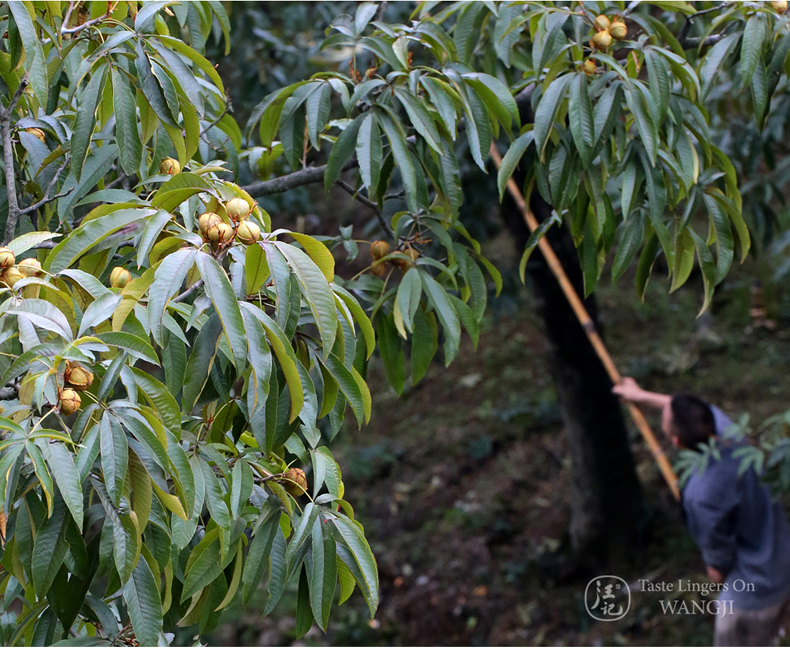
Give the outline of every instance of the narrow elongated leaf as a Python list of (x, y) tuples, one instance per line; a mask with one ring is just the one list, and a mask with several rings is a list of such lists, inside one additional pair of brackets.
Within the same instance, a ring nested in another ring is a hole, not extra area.
[(135, 95), (125, 74), (113, 67), (112, 71), (113, 103), (116, 121), (116, 140), (119, 148), (121, 165), (126, 175), (132, 175), (139, 169), (142, 158), (142, 143), (139, 135)]
[(140, 557), (131, 575), (123, 587), (123, 596), (136, 638), (142, 647), (156, 647), (159, 642), (159, 636), (162, 631), (163, 617), (159, 589), (159, 582), (154, 577), (145, 557)]
[(101, 66), (94, 74), (79, 98), (79, 106), (77, 111), (71, 139), (71, 170), (76, 180), (80, 181), (83, 168), (88, 152), (90, 142), (96, 122), (95, 116), (105, 83), (107, 70), (107, 66)]
[(211, 300), (219, 316), (232, 353), (234, 358), (237, 371), (242, 372), (246, 367), (247, 348), (244, 326), (239, 305), (227, 275), (215, 259), (206, 253), (199, 252), (196, 259), (196, 263), (201, 275), (207, 295)]
[(152, 336), (159, 345), (163, 345), (164, 338), (163, 327), (163, 319), (166, 308), (171, 298), (180, 288), (195, 260), (196, 251), (192, 249), (181, 249), (166, 256), (157, 269), (153, 282), (150, 287), (148, 296), (149, 300), (148, 305), (149, 328)]
[(49, 464), (51, 471), (61, 495), (73, 518), (79, 530), (82, 531), (84, 517), (83, 504), (83, 496), (80, 476), (76, 466), (74, 457), (63, 443), (54, 440), (50, 442), (41, 439), (40, 445), (45, 458)]

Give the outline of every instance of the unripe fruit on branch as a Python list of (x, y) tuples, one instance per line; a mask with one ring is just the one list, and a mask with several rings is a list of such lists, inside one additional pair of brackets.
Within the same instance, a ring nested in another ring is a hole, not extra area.
[(8, 248), (2, 247), (0, 250), (0, 268), (7, 268), (15, 265), (15, 257), (12, 251)]
[(282, 482), (283, 486), (288, 493), (295, 497), (303, 495), (307, 489), (307, 482), (305, 474), (303, 470), (299, 468), (289, 468), (284, 474)]
[(9, 287), (13, 287), (15, 283), (21, 280), (25, 277), (19, 270), (18, 268), (12, 266), (4, 270), (2, 274), (2, 279)]
[(608, 18), (604, 15), (598, 15), (594, 20), (595, 27), (601, 30), (608, 30), (610, 26), (610, 22)]
[(627, 36), (627, 27), (625, 23), (619, 20), (615, 20), (611, 25), (608, 31), (613, 38), (619, 40), (624, 40)]
[(384, 262), (377, 262), (372, 264), (370, 269), (372, 274), (379, 277), (383, 277), (386, 271), (386, 268)]
[(35, 277), (41, 275), (41, 264), (36, 258), (28, 258), (21, 261), (17, 266), (24, 277)]
[(380, 259), (384, 257), (390, 252), (390, 248), (389, 244), (385, 241), (381, 240), (377, 240), (372, 243), (370, 249), (370, 253), (374, 260)]
[(223, 222), (219, 222), (211, 225), (208, 231), (208, 237), (211, 242), (217, 244), (221, 244), (226, 242), (232, 238), (234, 230), (231, 226)]
[(30, 127), (25, 129), (25, 133), (26, 132), (34, 136), (40, 140), (40, 141), (45, 142), (45, 134), (43, 130), (34, 127)]
[(236, 234), (240, 242), (246, 245), (253, 245), (260, 237), (261, 231), (257, 224), (251, 221), (243, 220), (238, 225)]
[(595, 47), (599, 50), (604, 51), (608, 49), (612, 42), (612, 38), (610, 34), (607, 30), (603, 30), (598, 32), (593, 36), (592, 41)]
[(215, 213), (207, 212), (200, 215), (198, 222), (199, 229), (202, 236), (208, 239), (208, 233), (210, 229), (214, 224), (221, 223), (222, 221), (221, 217)]
[(65, 381), (75, 389), (82, 390), (89, 388), (93, 381), (94, 377), (93, 373), (78, 365), (67, 366), (65, 377)]
[(774, 10), (781, 14), (785, 13), (787, 10), (788, 4), (787, 0), (772, 0), (771, 4)]
[(596, 74), (597, 68), (595, 61), (592, 59), (588, 59), (584, 61), (583, 70), (585, 74), (591, 76)]
[(171, 158), (166, 158), (161, 162), (160, 167), (160, 173), (170, 175), (178, 175), (181, 171), (181, 166), (179, 161), (175, 159)]
[(81, 403), (80, 395), (73, 389), (61, 389), (60, 399), (61, 411), (64, 415), (70, 415), (79, 410)]
[(233, 198), (227, 203), (226, 207), (227, 215), (233, 222), (237, 223), (247, 218), (251, 211), (249, 203), (242, 198)]
[(115, 267), (112, 271), (110, 277), (110, 283), (113, 288), (124, 288), (131, 280), (131, 273), (123, 267)]

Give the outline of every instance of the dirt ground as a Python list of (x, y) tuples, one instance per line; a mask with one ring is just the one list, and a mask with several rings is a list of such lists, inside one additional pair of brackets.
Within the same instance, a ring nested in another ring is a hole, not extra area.
[[(347, 498), (354, 505), (379, 562), (382, 604), (372, 622), (358, 593), (334, 612), (326, 636), (314, 628), (302, 641), (308, 644), (363, 645), (707, 645), (712, 643), (713, 616), (665, 614), (658, 600), (710, 600), (698, 592), (641, 592), (639, 580), (705, 582), (704, 568), (694, 544), (686, 534), (678, 511), (635, 427), (631, 426), (633, 446), (645, 492), (649, 542), (630, 567), (602, 573), (622, 576), (632, 587), (630, 611), (622, 620), (606, 623), (591, 620), (582, 602), (588, 580), (567, 576), (562, 557), (568, 514), (569, 459), (546, 361), (546, 343), (527, 288), (514, 297), (494, 302), (477, 351), (467, 339), (457, 360), (446, 370), (438, 361), (421, 384), (397, 398), (387, 385), (378, 361), (372, 362), (373, 421), (362, 430), (348, 429), (331, 445), (343, 467)], [(790, 361), (790, 305), (783, 291), (766, 281), (763, 304), (776, 324), (772, 329), (755, 327), (749, 314), (754, 280), (764, 276), (755, 264), (744, 266), (719, 289), (711, 313), (697, 321), (702, 283), (693, 280), (677, 293), (668, 296), (659, 276), (651, 282), (646, 303), (641, 303), (627, 280), (614, 287), (604, 278), (597, 295), (606, 339), (621, 370), (656, 391), (698, 393), (735, 417), (749, 411), (754, 425), (775, 412), (786, 410)], [(256, 611), (241, 613), (211, 636), (208, 642), (256, 645), (293, 644), (293, 608), (286, 605), (262, 621)]]

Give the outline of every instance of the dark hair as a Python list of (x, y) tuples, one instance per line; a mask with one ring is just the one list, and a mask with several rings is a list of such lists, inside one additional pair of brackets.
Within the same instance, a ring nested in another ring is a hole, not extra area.
[(714, 415), (709, 405), (700, 398), (689, 394), (675, 394), (671, 400), (672, 424), (675, 434), (683, 447), (694, 448), (699, 444), (707, 441), (716, 432)]

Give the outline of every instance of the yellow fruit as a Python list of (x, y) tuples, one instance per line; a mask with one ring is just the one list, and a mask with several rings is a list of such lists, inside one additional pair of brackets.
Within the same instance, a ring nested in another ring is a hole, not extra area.
[(597, 15), (594, 21), (595, 26), (601, 30), (608, 30), (610, 26), (610, 22), (608, 18), (604, 15)]
[(253, 245), (260, 237), (261, 231), (257, 224), (251, 221), (243, 220), (239, 224), (237, 230), (237, 237), (244, 245)]
[(788, 5), (787, 0), (772, 0), (771, 4), (775, 11), (779, 13), (785, 13), (787, 9)]
[(249, 203), (242, 198), (233, 198), (227, 203), (226, 207), (227, 215), (232, 221), (237, 223), (245, 219), (249, 216), (251, 209)]
[(8, 248), (2, 247), (4, 248), (0, 248), (0, 268), (6, 268), (14, 266), (15, 262), (15, 257), (12, 251)]
[(208, 231), (214, 224), (221, 223), (222, 221), (221, 217), (215, 213), (207, 212), (200, 215), (198, 223), (200, 232), (204, 237), (208, 238)]
[(583, 69), (584, 73), (591, 76), (596, 74), (597, 68), (595, 61), (592, 59), (588, 59), (584, 61)]
[(45, 142), (45, 134), (42, 129), (30, 127), (32, 128), (26, 128), (25, 131), (39, 139), (40, 141)]
[(122, 267), (116, 267), (111, 271), (110, 280), (111, 286), (117, 288), (124, 288), (131, 280), (131, 273)]
[(229, 225), (222, 222), (212, 224), (208, 231), (208, 237), (211, 242), (216, 243), (225, 243), (233, 237), (233, 228)]
[(63, 389), (60, 396), (61, 412), (66, 415), (70, 415), (79, 410), (81, 403), (81, 399), (79, 393), (73, 389)]
[(65, 378), (66, 382), (75, 389), (82, 390), (89, 388), (93, 381), (94, 377), (93, 373), (78, 365), (71, 367), (67, 367)]
[(625, 23), (619, 20), (615, 20), (611, 25), (609, 29), (610, 35), (615, 39), (620, 40), (624, 40), (627, 36), (627, 27)]
[(592, 41), (595, 47), (599, 50), (604, 51), (608, 49), (612, 42), (612, 38), (610, 34), (607, 30), (603, 30), (598, 32), (593, 36)]
[(35, 277), (41, 275), (41, 264), (36, 258), (28, 258), (21, 261), (17, 266), (24, 277)]
[(380, 259), (384, 257), (389, 253), (390, 249), (389, 245), (386, 241), (378, 240), (373, 242), (370, 248), (370, 253), (374, 260)]
[(160, 167), (160, 173), (170, 175), (175, 175), (181, 173), (181, 166), (178, 160), (171, 158), (166, 158), (161, 162)]
[(384, 262), (377, 262), (371, 265), (371, 274), (381, 277), (385, 274), (386, 268)]
[(15, 283), (21, 280), (25, 277), (19, 270), (18, 268), (13, 266), (4, 270), (2, 274), (2, 279), (9, 287), (13, 287)]
[(305, 474), (303, 470), (299, 468), (292, 468), (285, 471), (282, 483), (286, 491), (295, 497), (303, 495), (307, 489), (307, 482)]

